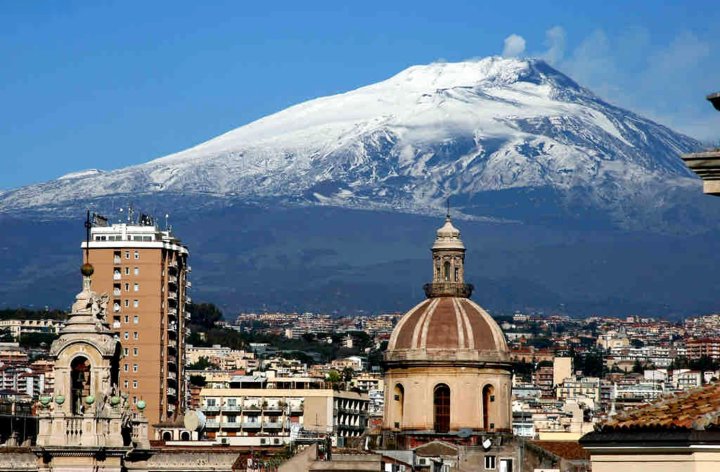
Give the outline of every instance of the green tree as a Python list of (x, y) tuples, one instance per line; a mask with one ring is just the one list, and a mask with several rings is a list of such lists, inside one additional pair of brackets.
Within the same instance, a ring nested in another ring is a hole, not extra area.
[(190, 375), (189, 380), (191, 385), (197, 386), (200, 387), (204, 387), (206, 384), (206, 379), (203, 375), (195, 374), (194, 375)]
[(216, 369), (219, 367), (215, 364), (210, 362), (208, 358), (203, 356), (199, 358), (197, 362), (187, 365), (187, 370), (206, 370), (211, 368)]
[(19, 342), (20, 346), (31, 349), (36, 348), (49, 346), (58, 336), (53, 333), (29, 333), (20, 335)]
[(326, 380), (334, 384), (338, 383), (342, 381), (342, 377), (340, 373), (336, 370), (331, 370), (327, 373), (326, 378)]
[(215, 326), (215, 322), (220, 321), (223, 319), (222, 311), (215, 305), (211, 303), (199, 303), (197, 304), (193, 303), (188, 306), (188, 310), (191, 314), (191, 324), (194, 325), (206, 328), (212, 328)]
[(642, 374), (644, 371), (643, 365), (641, 364), (639, 359), (636, 359), (634, 363), (632, 368), (632, 372), (635, 373)]

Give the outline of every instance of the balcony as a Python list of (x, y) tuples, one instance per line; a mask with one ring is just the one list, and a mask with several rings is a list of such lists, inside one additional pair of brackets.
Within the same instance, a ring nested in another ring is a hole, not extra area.
[(228, 405), (223, 407), (222, 411), (227, 412), (237, 412), (241, 411), (241, 410), (240, 406), (236, 405)]
[(178, 280), (177, 276), (173, 275), (172, 275), (168, 277), (168, 282), (171, 284), (177, 285)]
[(171, 380), (177, 380), (177, 374), (174, 372), (168, 372), (168, 376), (167, 378)]
[(220, 406), (218, 405), (207, 405), (201, 408), (201, 410), (205, 412), (217, 412), (220, 410)]
[(221, 424), (223, 428), (227, 428), (231, 429), (236, 428), (240, 428), (242, 424), (237, 422), (222, 422)]
[(119, 329), (121, 326), (121, 322), (118, 320), (117, 320), (113, 322), (112, 327), (114, 329)]
[(122, 277), (120, 272), (118, 271), (113, 273), (113, 280), (121, 280)]
[(185, 286), (187, 287), (185, 288), (190, 288), (192, 287), (192, 283), (190, 281), (186, 281)]
[(114, 256), (113, 261), (114, 265), (118, 265), (121, 264), (121, 257), (119, 256)]
[(205, 427), (208, 429), (214, 429), (219, 428), (219, 422), (216, 420), (212, 420), (208, 419), (206, 422)]
[(169, 332), (173, 333), (177, 333), (177, 325), (174, 323), (169, 323), (167, 328)]
[(167, 395), (172, 397), (176, 397), (177, 393), (176, 389), (171, 387), (168, 387), (167, 390)]
[(174, 355), (170, 355), (167, 359), (168, 365), (177, 365), (177, 360), (175, 356)]
[(168, 316), (174, 318), (178, 317), (177, 316), (177, 309), (175, 308), (169, 308), (168, 311)]
[(456, 297), (469, 298), (471, 295), (474, 288), (472, 284), (466, 284), (454, 282), (440, 282), (438, 283), (429, 283), (424, 285), (423, 288), (428, 298), (441, 297)]
[(190, 319), (191, 321), (191, 313), (189, 312), (185, 312), (185, 319), (189, 321)]
[(116, 296), (120, 296), (121, 294), (121, 289), (119, 287), (115, 287), (113, 290), (113, 295)]
[(187, 296), (185, 298), (185, 303), (189, 305), (190, 304), (192, 304), (192, 300), (191, 297)]
[(113, 310), (115, 313), (119, 313), (121, 311), (121, 307), (120, 304), (114, 304), (113, 306)]
[(177, 293), (175, 292), (168, 292), (168, 300), (177, 301)]

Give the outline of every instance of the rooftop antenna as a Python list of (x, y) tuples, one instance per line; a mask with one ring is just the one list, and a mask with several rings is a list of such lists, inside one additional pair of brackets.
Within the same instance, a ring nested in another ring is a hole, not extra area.
[(127, 220), (129, 224), (131, 224), (133, 223), (132, 219), (134, 214), (134, 210), (131, 202), (128, 207), (128, 213)]
[(446, 202), (447, 206), (447, 210), (446, 217), (448, 219), (450, 219), (450, 198), (448, 197)]
[(169, 226), (168, 224), (169, 214), (166, 213), (165, 216), (165, 229), (168, 230)]

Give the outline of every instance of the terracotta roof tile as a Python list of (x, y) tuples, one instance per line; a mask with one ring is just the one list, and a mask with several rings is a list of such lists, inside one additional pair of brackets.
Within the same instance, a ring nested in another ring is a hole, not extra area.
[(714, 383), (709, 385), (678, 394), (668, 396), (655, 403), (625, 412), (598, 426), (599, 431), (607, 431), (627, 429), (676, 429), (697, 430), (720, 429), (720, 383)]
[(585, 449), (576, 441), (558, 441), (540, 440), (530, 441), (530, 443), (563, 459), (570, 460), (590, 460), (590, 453)]

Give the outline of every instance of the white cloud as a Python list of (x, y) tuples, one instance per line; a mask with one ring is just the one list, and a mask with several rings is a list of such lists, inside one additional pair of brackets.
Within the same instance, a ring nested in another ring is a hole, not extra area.
[(545, 44), (548, 50), (540, 56), (550, 64), (555, 64), (562, 60), (565, 52), (566, 37), (564, 28), (556, 26), (546, 30), (546, 35)]
[(514, 34), (512, 34), (505, 38), (504, 43), (504, 47), (502, 55), (505, 57), (517, 57), (521, 55), (525, 52), (526, 43), (525, 39), (521, 36)]

